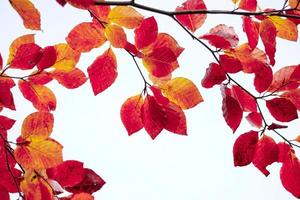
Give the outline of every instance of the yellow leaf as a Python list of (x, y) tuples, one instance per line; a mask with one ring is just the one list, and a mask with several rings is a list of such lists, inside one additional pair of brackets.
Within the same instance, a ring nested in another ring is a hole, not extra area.
[(276, 16), (271, 16), (268, 18), (272, 21), (276, 28), (277, 32), (277, 36), (283, 39), (289, 40), (292, 41), (297, 41), (298, 37), (298, 32), (296, 24), (288, 19), (286, 19)]
[(108, 40), (111, 44), (114, 47), (118, 48), (122, 48), (126, 45), (127, 41), (126, 35), (124, 31), (120, 26), (112, 24), (108, 24), (105, 28), (105, 33)]
[(72, 49), (69, 45), (64, 43), (61, 43), (54, 46), (54, 47), (56, 50), (57, 54), (57, 58), (56, 62), (52, 67), (57, 69), (64, 70), (71, 70), (74, 68), (78, 61), (80, 57), (80, 52), (77, 51)]
[(179, 106), (183, 109), (188, 109), (193, 107), (203, 101), (203, 99), (198, 89), (194, 83), (188, 79), (186, 78), (181, 77), (177, 77), (169, 81), (163, 86), (162, 91), (165, 96), (171, 101), (178, 105)]
[(135, 27), (139, 26), (142, 21), (144, 17), (133, 8), (132, 7), (124, 6), (115, 6), (110, 12), (108, 16), (109, 21), (115, 23), (119, 25), (127, 28), (130, 29), (137, 28)]
[(50, 138), (43, 140), (42, 139), (33, 137), (30, 141), (25, 140), (27, 141), (19, 142), (21, 144), (17, 146), (17, 147), (14, 152), (15, 157), (18, 162), (19, 163), (26, 169), (46, 169), (52, 167), (54, 167), (63, 162), (62, 155), (62, 150), (63, 146), (54, 140)]

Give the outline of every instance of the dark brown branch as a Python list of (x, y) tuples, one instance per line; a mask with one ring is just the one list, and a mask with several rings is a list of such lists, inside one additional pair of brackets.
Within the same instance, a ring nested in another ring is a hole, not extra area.
[(263, 15), (270, 16), (276, 16), (285, 17), (289, 18), (300, 19), (300, 16), (298, 15), (285, 14), (284, 11), (289, 11), (296, 10), (295, 8), (285, 9), (276, 10), (270, 11), (248, 12), (246, 11), (237, 11), (217, 10), (193, 10), (173, 11), (167, 11), (137, 3), (133, 0), (129, 1), (106, 1), (94, 0), (96, 6), (97, 5), (128, 6), (130, 6), (144, 10), (160, 14), (168, 16), (182, 15), (187, 14), (215, 14), (230, 15), (251, 16), (259, 16)]

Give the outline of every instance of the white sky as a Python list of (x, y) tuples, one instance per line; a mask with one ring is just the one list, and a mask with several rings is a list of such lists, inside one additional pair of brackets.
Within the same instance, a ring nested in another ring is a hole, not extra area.
[[(177, 135), (164, 131), (153, 142), (144, 130), (128, 138), (126, 131), (121, 122), (119, 114), (120, 107), (126, 98), (140, 93), (143, 88), (143, 82), (130, 57), (127, 53), (121, 50), (115, 50), (118, 60), (118, 69), (119, 75), (114, 85), (94, 98), (89, 82), (77, 90), (66, 90), (56, 83), (52, 83), (48, 86), (55, 92), (58, 102), (57, 109), (54, 113), (55, 117), (55, 127), (52, 137), (58, 140), (64, 147), (64, 160), (71, 159), (83, 161), (86, 167), (91, 168), (104, 178), (107, 183), (102, 189), (95, 194), (96, 199), (109, 200), (197, 200), (201, 199), (210, 200), (220, 199), (231, 200), (262, 200), (269, 199), (280, 200), (294, 198), (281, 185), (279, 178), (280, 164), (274, 164), (269, 167), (271, 174), (266, 178), (252, 165), (241, 168), (234, 168), (232, 158), (232, 147), (235, 139), (238, 135), (251, 129), (245, 120), (234, 136), (223, 119), (221, 109), (221, 95), (218, 87), (208, 90), (199, 88), (206, 102), (186, 112), (188, 127), (188, 137)], [(69, 31), (78, 23), (90, 20), (88, 13), (68, 6), (62, 8), (53, 1), (46, 1), (33, 1), (42, 14), (42, 26), (43, 32), (37, 32), (36, 37), (37, 44), (44, 46), (52, 45), (63, 42)], [(160, 32), (167, 32), (175, 37), (179, 43), (185, 50), (179, 59), (181, 68), (175, 72), (174, 76), (184, 76), (194, 81), (199, 87), (206, 68), (213, 59), (211, 55), (199, 44), (194, 41), (174, 22), (168, 18), (156, 15)], [(8, 47), (15, 37), (32, 32), (24, 28), (18, 15), (9, 5), (8, 1), (0, 1), (0, 51), (5, 61), (8, 55)], [(300, 44), (277, 39), (276, 68), (299, 63)], [(18, 120), (9, 137), (14, 138), (18, 136), (22, 120), (30, 113), (35, 111), (31, 104), (21, 96), (18, 90), (13, 88), (17, 112), (6, 111), (2, 113)], [(205, 24), (195, 35), (202, 35), (216, 25), (222, 23), (233, 26), (239, 34), (241, 43), (246, 42), (245, 35), (242, 30), (240, 17), (217, 15), (209, 16)], [(167, 1), (147, 0), (137, 2), (172, 10), (183, 2), (178, 0)], [(83, 55), (78, 65), (84, 71), (103, 50), (102, 48)], [(232, 9), (233, 5), (230, 0), (221, 1), (217, 0), (206, 0), (208, 9)], [(291, 123), (292, 128), (282, 133), (289, 138), (299, 133), (299, 121)], [(251, 85), (251, 79), (236, 77), (245, 85)], [(261, 4), (271, 7), (276, 3), (266, 0), (260, 0)], [(141, 12), (146, 16), (153, 16), (148, 12)], [(12, 71), (11, 74), (18, 74), (18, 71)]]

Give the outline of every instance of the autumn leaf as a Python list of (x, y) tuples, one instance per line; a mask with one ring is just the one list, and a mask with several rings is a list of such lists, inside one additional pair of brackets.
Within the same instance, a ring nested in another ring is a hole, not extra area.
[(1, 53), (0, 54), (0, 70), (2, 70), (3, 66), (3, 59)]
[(36, 30), (40, 30), (41, 29), (40, 18), (40, 14), (39, 12), (32, 3), (28, 0), (9, 0), (9, 1), (12, 6), (18, 13), (22, 19), (23, 21), (24, 26), (28, 29)]
[(79, 194), (75, 194), (71, 199), (72, 200), (94, 200), (94, 197), (91, 195), (87, 193), (77, 193)]
[(169, 102), (168, 104), (162, 105), (162, 107), (165, 113), (165, 123), (164, 128), (167, 130), (176, 134), (183, 135), (187, 135), (187, 131), (186, 118), (184, 113), (182, 109), (177, 105), (175, 103)]
[(280, 176), (281, 182), (285, 189), (291, 193), (297, 198), (300, 198), (300, 163), (296, 156), (294, 155), (292, 155), (284, 161), (282, 166), (280, 170)]
[(90, 169), (84, 168), (84, 177), (81, 182), (77, 184), (70, 187), (65, 187), (66, 191), (73, 193), (87, 193), (91, 194), (97, 191), (102, 188), (105, 183), (105, 181), (97, 174), (92, 170)]
[(54, 46), (48, 46), (42, 49), (42, 54), (41, 58), (37, 64), (37, 68), (40, 70), (43, 70), (54, 65), (57, 59), (57, 55), (56, 50)]
[(44, 85), (48, 83), (53, 80), (51, 73), (47, 72), (48, 71), (44, 71), (38, 72), (39, 71), (35, 71), (31, 74), (32, 75), (28, 77), (28, 81), (33, 84), (42, 85)]
[(3, 200), (10, 200), (10, 197), (9, 193), (4, 187), (0, 185), (0, 195), (2, 199), (3, 197)]
[(117, 76), (117, 65), (116, 58), (112, 50), (113, 49), (108, 49), (100, 56), (96, 58), (96, 60), (87, 68), (89, 78), (94, 94), (95, 95), (96, 95), (102, 92), (107, 89), (107, 88), (113, 84)]
[(135, 28), (139, 26), (143, 20), (144, 17), (133, 8), (128, 6), (115, 6), (110, 12), (108, 16), (109, 21), (124, 27), (130, 29), (131, 29)]
[(233, 97), (239, 102), (240, 106), (243, 110), (243, 111), (248, 112), (255, 112), (257, 111), (257, 107), (255, 99), (249, 94), (240, 87), (236, 85), (233, 85), (231, 91)]
[(246, 117), (247, 121), (253, 126), (259, 128), (263, 127), (262, 126), (262, 122), (263, 122), (262, 118), (261, 113), (256, 112), (253, 112), (249, 113)]
[(60, 84), (68, 89), (74, 89), (79, 87), (84, 84), (87, 80), (87, 78), (83, 72), (78, 68), (74, 68), (70, 70), (61, 70), (57, 69), (51, 72), (52, 77), (60, 83)]
[(76, 64), (79, 60), (80, 56), (80, 52), (77, 51), (72, 49), (68, 44), (61, 43), (54, 46), (54, 47), (57, 53), (57, 58), (55, 63), (52, 67), (59, 70), (70, 70), (74, 68)]
[(47, 87), (42, 85), (34, 84), (21, 80), (20, 80), (18, 85), (21, 92), (26, 99), (32, 102), (33, 106), (38, 110), (43, 111), (48, 111), (55, 110), (56, 106), (56, 98), (53, 92)]
[(273, 130), (278, 129), (288, 128), (288, 126), (282, 125), (275, 123), (271, 123), (273, 124), (269, 125), (267, 129), (269, 130)]
[(42, 57), (42, 48), (37, 45), (33, 43), (27, 43), (29, 44), (24, 44), (19, 47), (17, 51), (15, 56), (11, 62), (10, 67), (11, 68), (26, 70), (31, 69), (39, 62)]
[(151, 53), (148, 54), (143, 57), (142, 60), (145, 67), (148, 70), (150, 74), (157, 77), (161, 77), (166, 76), (171, 73), (177, 68), (179, 67), (178, 64), (176, 55), (173, 52), (170, 48), (166, 47), (161, 47), (153, 49), (152, 49)]
[(273, 92), (278, 92), (286, 90), (297, 89), (300, 84), (299, 82), (300, 78), (300, 65), (295, 65), (291, 66), (287, 66), (280, 69), (274, 73), (273, 80), (269, 88), (268, 87), (268, 91)]
[[(180, 23), (188, 29), (194, 32), (203, 25), (206, 19), (206, 14), (184, 14), (182, 15), (177, 15), (175, 16)], [(207, 10), (205, 3), (204, 4), (203, 0), (186, 0), (182, 5), (177, 7), (176, 10), (176, 11), (195, 10)]]
[(206, 34), (199, 37), (202, 39), (208, 40), (211, 45), (217, 48), (226, 49), (228, 49), (236, 47), (239, 41), (238, 35), (235, 32), (233, 27), (228, 27), (228, 26), (224, 24), (220, 24), (215, 27), (211, 29), (210, 29), (209, 33)]
[(293, 149), (290, 145), (284, 142), (280, 142), (277, 144), (278, 150), (278, 162), (284, 163), (288, 158), (289, 160), (294, 153), (295, 153)]
[(206, 69), (206, 73), (201, 82), (202, 86), (202, 87), (209, 88), (213, 87), (214, 85), (218, 85), (222, 83), (226, 78), (226, 76), (224, 70), (218, 64), (214, 63), (210, 63), (209, 67)]
[(225, 54), (219, 56), (219, 62), (222, 69), (226, 72), (231, 73), (235, 73), (240, 72), (243, 68), (243, 66), (239, 59), (236, 58)]
[(59, 165), (55, 167), (47, 169), (47, 174), (48, 178), (56, 180), (62, 187), (71, 187), (78, 184), (83, 180), (85, 173), (85, 171), (83, 167), (83, 163), (78, 161), (72, 160), (67, 160), (69, 161), (65, 161)]
[(297, 89), (288, 91), (282, 94), (281, 97), (283, 97), (289, 100), (294, 104), (298, 111), (299, 109), (300, 111), (300, 88)]
[(23, 44), (34, 43), (35, 43), (34, 34), (26, 34), (28, 35), (24, 35), (17, 38), (11, 43), (9, 50), (9, 57), (7, 63), (8, 64), (10, 64), (13, 59), (15, 58), (17, 51), (21, 45), (22, 46)]
[(3, 132), (1, 131), (6, 131), (10, 129), (11, 129), (15, 122), (16, 121), (5, 116), (0, 115), (0, 131)]
[(166, 82), (162, 89), (163, 94), (171, 101), (183, 109), (188, 109), (193, 107), (197, 105), (203, 101), (203, 99), (198, 89), (194, 83), (190, 80), (186, 78), (181, 77), (177, 77)]
[(140, 26), (137, 27), (134, 32), (135, 34), (134, 38), (135, 42), (135, 46), (139, 49), (142, 49), (148, 46), (156, 40), (158, 33), (158, 28), (157, 23), (154, 17), (150, 17), (145, 19), (141, 22)]
[(295, 106), (292, 102), (287, 99), (283, 98), (273, 98), (273, 99), (266, 101), (266, 106), (270, 112), (273, 117), (277, 120), (283, 122), (288, 122), (298, 118), (297, 110)]
[(239, 4), (239, 8), (244, 10), (251, 11), (255, 11), (257, 6), (257, 0), (240, 0)]
[(14, 81), (11, 78), (7, 77), (0, 77), (0, 107), (4, 107), (8, 108), (12, 110), (16, 110), (14, 102), (13, 94), (12, 94), (11, 90), (15, 85)]
[(64, 0), (68, 3), (73, 6), (77, 8), (83, 9), (87, 9), (91, 6), (94, 5), (94, 1), (92, 0)]
[(298, 37), (298, 30), (296, 24), (288, 19), (286, 19), (276, 16), (271, 16), (268, 18), (272, 21), (276, 28), (277, 32), (277, 36), (283, 39), (289, 40), (292, 41), (297, 41)]
[(255, 72), (254, 83), (255, 89), (260, 93), (261, 93), (267, 90), (271, 84), (273, 79), (273, 74), (272, 69), (269, 65), (262, 67), (258, 70)]
[(243, 113), (242, 109), (240, 106), (238, 101), (234, 98), (226, 94), (223, 94), (222, 106), (223, 116), (228, 126), (232, 129), (233, 133), (234, 133), (239, 126), (242, 119)]
[(90, 22), (84, 22), (79, 24), (72, 29), (68, 35), (66, 39), (67, 42), (70, 46), (72, 48), (75, 50), (82, 52), (88, 52), (94, 48), (100, 47), (106, 40), (103, 29), (101, 27), (94, 23)]
[(113, 47), (118, 48), (122, 48), (126, 45), (127, 41), (126, 35), (122, 27), (119, 26), (114, 24), (108, 24), (105, 28), (105, 34), (107, 39), (111, 44)]
[(253, 165), (259, 169), (265, 176), (267, 176), (271, 173), (265, 168), (269, 165), (277, 161), (278, 159), (278, 149), (277, 145), (274, 140), (274, 139), (266, 135), (264, 135), (258, 142), (256, 147), (255, 152), (253, 159)]
[(122, 122), (126, 129), (128, 133), (128, 135), (131, 135), (136, 132), (143, 128), (143, 126), (141, 108), (143, 104), (143, 99), (140, 95), (136, 95), (127, 99), (123, 104), (120, 111), (120, 114)]
[(253, 159), (256, 147), (256, 145), (258, 141), (258, 132), (254, 131), (249, 131), (239, 136), (236, 140), (233, 147), (234, 166), (245, 166), (251, 163)]
[(109, 23), (109, 21), (108, 16), (111, 11), (111, 10), (110, 6), (102, 6), (96, 5), (98, 6), (91, 6), (90, 5), (89, 10), (92, 14), (91, 15), (93, 18), (93, 22), (95, 22), (99, 23), (98, 19), (99, 20), (102, 22)]
[(255, 22), (249, 17), (245, 16), (242, 17), (243, 21), (243, 31), (246, 33), (248, 41), (250, 48), (254, 49), (257, 45), (259, 37), (259, 32)]
[(260, 24), (259, 29), (259, 33), (265, 48), (265, 51), (269, 58), (271, 66), (275, 64), (275, 58), (274, 60), (276, 49), (276, 32), (277, 34), (276, 28), (270, 19), (264, 19)]

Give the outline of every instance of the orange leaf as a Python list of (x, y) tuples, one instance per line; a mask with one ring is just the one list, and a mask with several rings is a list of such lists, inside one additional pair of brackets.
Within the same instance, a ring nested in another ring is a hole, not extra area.
[(77, 8), (84, 9), (88, 9), (90, 6), (94, 5), (94, 1), (92, 0), (64, 0), (73, 6)]
[(87, 70), (88, 72), (89, 78), (94, 94), (95, 95), (96, 95), (103, 91), (113, 84), (117, 76), (117, 65), (116, 58), (111, 48), (107, 50), (101, 56), (97, 57), (95, 61), (89, 66)]
[(33, 171), (29, 170), (25, 172), (25, 174), (24, 178), (20, 184), (20, 189), (21, 191), (24, 195), (26, 200), (50, 200), (54, 199), (53, 191), (52, 190), (48, 183), (42, 178)]
[(39, 12), (29, 0), (11, 0), (9, 1), (12, 6), (18, 13), (22, 19), (23, 21), (24, 26), (29, 29), (35, 30), (39, 30), (41, 29), (40, 18), (40, 14)]
[(55, 110), (56, 106), (56, 98), (54, 94), (48, 87), (41, 85), (32, 84), (32, 83), (21, 80), (19, 82), (19, 88), (23, 95), (27, 100), (31, 101), (34, 107), (38, 110), (42, 111), (46, 111)]
[(18, 143), (22, 143), (15, 149), (14, 153), (16, 160), (26, 169), (44, 169), (57, 166), (59, 164), (63, 162), (62, 157), (62, 150), (63, 146), (54, 140), (50, 138), (44, 140), (37, 137), (32, 137), (29, 141), (25, 140), (24, 142), (21, 138), (21, 141)]
[(17, 38), (11, 43), (9, 50), (9, 57), (7, 63), (8, 64), (10, 64), (13, 59), (14, 58), (16, 53), (18, 49), (21, 45), (29, 43), (33, 43), (35, 42), (34, 35), (35, 34), (26, 34), (28, 35), (24, 35)]
[(72, 49), (68, 44), (61, 43), (54, 46), (54, 47), (57, 53), (57, 57), (56, 62), (52, 67), (60, 70), (69, 70), (73, 69), (76, 64), (79, 60), (80, 56), (80, 52), (77, 51)]
[[(102, 6), (96, 5), (98, 6), (91, 6), (89, 9), (92, 13), (93, 21), (99, 23), (98, 20), (100, 20), (102, 22), (109, 23), (108, 14), (109, 16), (110, 10), (111, 12), (110, 6)], [(93, 18), (95, 17), (93, 15), (94, 15), (98, 18)]]
[(22, 126), (21, 134), (22, 138), (30, 140), (30, 138), (34, 137), (35, 138), (45, 139), (49, 137), (53, 129), (54, 118), (52, 114), (47, 112), (36, 112), (27, 116), (24, 120)]
[(143, 100), (141, 96), (140, 95), (136, 95), (127, 99), (122, 105), (120, 113), (122, 122), (126, 129), (128, 133), (128, 135), (131, 135), (136, 132), (143, 128), (143, 124), (141, 116), (141, 108), (143, 104)]
[(94, 200), (94, 197), (91, 195), (87, 193), (77, 193), (79, 194), (75, 194), (72, 198), (71, 200)]
[(244, 10), (251, 11), (255, 11), (257, 6), (257, 1), (255, 0), (241, 0), (239, 4), (239, 8)]
[(87, 81), (87, 78), (83, 72), (78, 68), (74, 68), (71, 70), (58, 70), (60, 69), (55, 70), (51, 73), (53, 78), (57, 80), (60, 84), (69, 89), (73, 89), (77, 88), (82, 85)]
[[(181, 24), (182, 24), (186, 27), (193, 32), (194, 32), (203, 25), (206, 19), (207, 15), (205, 14), (188, 14), (184, 15), (177, 15), (175, 16)], [(204, 0), (186, 0), (182, 5), (177, 7), (176, 10), (176, 11), (195, 10), (205, 10), (207, 9), (205, 3), (202, 1)]]
[(117, 25), (112, 24), (108, 24), (105, 28), (105, 32), (107, 39), (111, 44), (114, 47), (118, 48), (122, 48), (126, 45), (127, 41), (126, 35), (122, 27), (121, 27)]
[(87, 52), (93, 49), (94, 48), (100, 47), (106, 40), (103, 29), (101, 27), (94, 23), (90, 22), (83, 22), (74, 27), (68, 35), (66, 39), (66, 40), (71, 47), (75, 50), (82, 52)]
[(289, 40), (292, 41), (297, 41), (298, 37), (298, 30), (296, 24), (288, 19), (286, 19), (276, 16), (271, 16), (268, 18), (272, 21), (276, 28), (277, 32), (277, 36), (283, 39)]
[(142, 60), (144, 65), (151, 75), (158, 77), (161, 77), (169, 75), (172, 72), (178, 67), (177, 57), (176, 56), (170, 48), (166, 47), (160, 47), (152, 50), (152, 52), (144, 56)]
[(178, 105), (179, 106), (183, 109), (188, 109), (193, 107), (203, 101), (203, 99), (198, 89), (194, 83), (188, 79), (182, 77), (178, 77), (169, 81), (163, 86), (162, 91), (165, 96), (171, 101)]
[(109, 21), (117, 24), (126, 28), (131, 29), (138, 27), (141, 23), (144, 17), (132, 7), (124, 6), (115, 6), (110, 12), (108, 16)]

